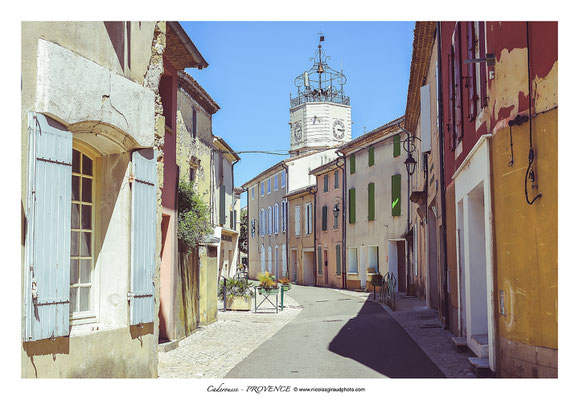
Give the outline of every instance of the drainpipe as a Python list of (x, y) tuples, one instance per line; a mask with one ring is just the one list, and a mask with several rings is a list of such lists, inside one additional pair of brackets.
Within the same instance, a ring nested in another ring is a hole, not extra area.
[[(341, 248), (342, 266), (342, 289), (347, 289), (346, 260), (346, 224), (345, 198), (346, 182), (346, 166), (345, 155), (341, 150), (336, 150), (336, 153), (339, 157), (335, 164), (342, 170), (342, 244)], [(340, 166), (339, 163), (340, 157), (343, 161), (343, 166)]]
[[(285, 232), (283, 232), (285, 236), (285, 240), (286, 246), (285, 250), (286, 256), (286, 267), (288, 274), (288, 278), (291, 282), (290, 274), (290, 270), (289, 247), (289, 238), (288, 231), (289, 233), (288, 204), (288, 200), (286, 197), (285, 204), (286, 209), (285, 216)], [(289, 180), (288, 167), (284, 162), (282, 165), (285, 171), (285, 175), (286, 179), (285, 185), (286, 195), (288, 192)], [(297, 284), (297, 270), (295, 271), (296, 277), (295, 281)], [(297, 261), (296, 263), (296, 269), (297, 267)], [(281, 181), (280, 184), (281, 187)], [(283, 269), (283, 264), (282, 267)]]
[(318, 286), (317, 278), (318, 276), (318, 267), (317, 263), (318, 257), (317, 253), (316, 224), (316, 211), (316, 194), (317, 190), (313, 188), (308, 188), (308, 192), (313, 195), (314, 200), (313, 209), (313, 220), (314, 224), (313, 228), (314, 238), (314, 286)]
[(439, 125), (439, 154), (440, 176), (440, 189), (442, 228), (442, 246), (441, 259), (445, 274), (443, 282), (443, 286), (445, 303), (444, 307), (445, 319), (445, 329), (449, 329), (450, 303), (448, 293), (448, 288), (449, 284), (448, 279), (447, 246), (446, 208), (446, 190), (444, 168), (444, 158), (443, 154), (444, 148), (444, 130), (441, 134), (444, 119), (443, 110), (442, 77), (442, 67), (441, 56), (442, 52), (441, 41), (441, 23), (437, 21), (437, 48), (438, 70), (438, 80), (437, 84), (438, 92), (438, 108), (439, 112), (438, 117)]

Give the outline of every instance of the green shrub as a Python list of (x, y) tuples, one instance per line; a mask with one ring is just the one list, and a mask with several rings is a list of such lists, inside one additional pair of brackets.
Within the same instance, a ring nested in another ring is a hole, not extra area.
[[(231, 278), (226, 280), (227, 296), (229, 299), (235, 296), (252, 297), (254, 296), (254, 284), (244, 279), (239, 279)], [(223, 289), (224, 281), (220, 280), (218, 295), (220, 300), (224, 299), (223, 298)]]
[(179, 184), (178, 211), (178, 238), (184, 242), (190, 247), (195, 247), (202, 241), (204, 237), (213, 231), (210, 221), (210, 210), (199, 194), (194, 191), (192, 182), (182, 180)]

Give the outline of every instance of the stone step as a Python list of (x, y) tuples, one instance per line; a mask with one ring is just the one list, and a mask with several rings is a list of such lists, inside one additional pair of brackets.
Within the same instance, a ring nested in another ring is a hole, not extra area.
[(458, 352), (466, 352), (468, 349), (467, 341), (466, 337), (453, 337), (451, 338), (453, 345), (454, 349)]
[(158, 351), (161, 352), (168, 352), (175, 349), (179, 346), (179, 341), (177, 340), (173, 340), (175, 341), (172, 341), (161, 343), (158, 344)]
[(474, 374), (478, 377), (483, 377), (481, 378), (490, 377), (494, 377), (494, 372), (490, 369), (489, 358), (469, 357), (468, 359), (471, 364), (471, 368)]
[(488, 334), (480, 334), (478, 335), (473, 335), (471, 336), (473, 340), (475, 340), (479, 345), (483, 346), (488, 345)]

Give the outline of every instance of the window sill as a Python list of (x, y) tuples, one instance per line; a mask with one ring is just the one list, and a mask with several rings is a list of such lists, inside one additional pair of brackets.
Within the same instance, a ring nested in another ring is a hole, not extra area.
[(110, 331), (126, 327), (125, 326), (119, 325), (111, 325), (95, 322), (91, 323), (80, 325), (71, 326), (70, 337), (77, 337), (84, 336), (104, 331)]
[(359, 272), (347, 272), (347, 275), (356, 275), (357, 277), (358, 273)]

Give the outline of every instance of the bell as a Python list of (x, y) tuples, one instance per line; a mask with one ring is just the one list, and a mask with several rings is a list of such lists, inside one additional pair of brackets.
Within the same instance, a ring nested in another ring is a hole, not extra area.
[(324, 73), (324, 70), (321, 64), (318, 65), (317, 73)]

